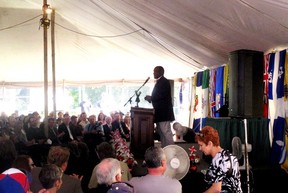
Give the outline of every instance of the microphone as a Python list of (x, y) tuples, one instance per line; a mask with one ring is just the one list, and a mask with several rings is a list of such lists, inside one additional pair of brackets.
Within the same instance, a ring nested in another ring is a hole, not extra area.
[(145, 80), (144, 85), (149, 81), (150, 77), (149, 77)]

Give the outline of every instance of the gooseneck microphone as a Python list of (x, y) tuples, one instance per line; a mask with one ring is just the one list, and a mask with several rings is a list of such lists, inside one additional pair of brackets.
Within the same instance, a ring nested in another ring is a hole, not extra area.
[(144, 84), (145, 84), (149, 81), (150, 77), (149, 77), (145, 80)]
[(149, 81), (150, 77), (148, 77), (142, 85), (142, 86), (138, 88), (139, 89), (135, 91), (135, 92), (124, 105), (125, 107), (127, 103), (128, 104), (129, 101), (131, 105), (132, 99), (136, 94), (137, 99), (136, 97), (137, 106), (135, 107), (138, 107), (138, 103), (140, 102), (139, 95), (140, 97), (141, 92), (138, 91)]

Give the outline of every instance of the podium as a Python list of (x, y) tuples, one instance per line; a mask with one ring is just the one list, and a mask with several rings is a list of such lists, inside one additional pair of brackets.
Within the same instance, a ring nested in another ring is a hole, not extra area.
[(135, 157), (142, 158), (143, 158), (146, 150), (148, 148), (151, 146), (154, 146), (154, 109), (141, 108), (137, 107), (131, 107), (131, 118), (132, 122), (131, 133), (131, 139), (130, 148)]

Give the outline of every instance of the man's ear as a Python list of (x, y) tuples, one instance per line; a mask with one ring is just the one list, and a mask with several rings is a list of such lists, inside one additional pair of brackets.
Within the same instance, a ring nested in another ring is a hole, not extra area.
[(162, 167), (166, 166), (167, 163), (166, 160), (161, 160), (161, 165)]
[(57, 190), (59, 190), (62, 184), (62, 180), (60, 179), (59, 179), (55, 181), (55, 186)]
[(117, 174), (115, 177), (116, 182), (121, 182), (122, 178), (122, 174)]

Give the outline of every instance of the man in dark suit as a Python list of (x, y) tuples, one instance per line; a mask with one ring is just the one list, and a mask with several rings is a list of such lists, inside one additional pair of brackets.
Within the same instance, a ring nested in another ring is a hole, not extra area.
[(175, 120), (173, 109), (171, 93), (171, 87), (169, 81), (169, 80), (164, 77), (164, 68), (161, 66), (155, 66), (153, 74), (154, 74), (154, 78), (156, 81), (156, 83), (152, 92), (151, 96), (147, 95), (144, 99), (151, 103), (151, 101), (155, 112), (154, 113), (154, 121), (156, 124), (156, 130), (160, 136), (161, 146), (164, 147), (168, 145), (174, 144), (173, 135), (171, 128), (171, 122)]
[(59, 125), (58, 132), (62, 137), (60, 139), (61, 143), (64, 144), (68, 144), (69, 142), (77, 140), (77, 136), (73, 133), (72, 129), (70, 129), (70, 123), (71, 119), (69, 114), (67, 113), (65, 113), (63, 117), (63, 123)]

